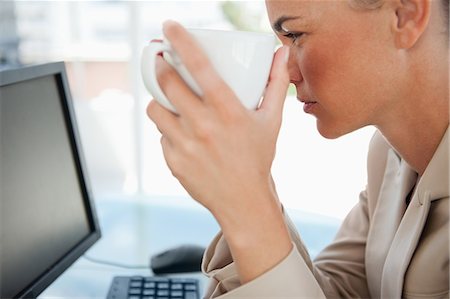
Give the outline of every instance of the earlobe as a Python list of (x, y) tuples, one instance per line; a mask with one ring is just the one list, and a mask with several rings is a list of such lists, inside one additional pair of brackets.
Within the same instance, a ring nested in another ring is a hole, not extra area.
[(397, 0), (396, 15), (397, 21), (395, 31), (395, 41), (398, 48), (406, 49), (411, 48), (414, 46), (426, 28), (429, 22), (431, 7), (431, 0)]

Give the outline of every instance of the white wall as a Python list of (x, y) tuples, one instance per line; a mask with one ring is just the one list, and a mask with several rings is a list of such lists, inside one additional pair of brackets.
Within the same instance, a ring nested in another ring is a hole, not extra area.
[(294, 96), (286, 100), (283, 123), (277, 146), (277, 154), (273, 167), (273, 174), (280, 200), (288, 207), (341, 218), (345, 216), (358, 200), (359, 192), (364, 189), (367, 177), (366, 172), (366, 158), (369, 141), (375, 131), (373, 127), (368, 127), (333, 140), (324, 139), (317, 131), (315, 118), (304, 113), (302, 104), (297, 101)]
[[(315, 118), (303, 112), (302, 104), (297, 102), (294, 96), (286, 100), (284, 115), (284, 119), (277, 146), (277, 154), (273, 166), (273, 174), (280, 199), (287, 207), (335, 217), (342, 219), (358, 200), (359, 192), (364, 189), (366, 182), (366, 156), (369, 142), (374, 130), (371, 126), (334, 140), (326, 140), (316, 131)], [(172, 177), (164, 161), (159, 141), (159, 133), (148, 120), (145, 132), (146, 137), (145, 142), (148, 150), (144, 156), (144, 189), (149, 194), (172, 195), (188, 196), (177, 180)]]

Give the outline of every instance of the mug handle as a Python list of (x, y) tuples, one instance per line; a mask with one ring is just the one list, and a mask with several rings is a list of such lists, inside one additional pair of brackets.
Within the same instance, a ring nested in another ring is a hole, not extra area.
[(156, 77), (155, 64), (155, 60), (158, 55), (162, 52), (171, 52), (172, 50), (167, 44), (160, 42), (156, 42), (152, 41), (143, 50), (141, 58), (141, 72), (144, 84), (146, 88), (153, 96), (159, 103), (172, 112), (177, 113), (174, 107), (167, 98), (161, 89), (159, 85)]

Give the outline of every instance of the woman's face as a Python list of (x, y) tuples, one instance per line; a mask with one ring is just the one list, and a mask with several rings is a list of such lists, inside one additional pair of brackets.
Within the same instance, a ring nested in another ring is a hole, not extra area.
[(335, 138), (369, 124), (377, 124), (385, 117), (389, 107), (396, 97), (396, 88), (399, 69), (396, 63), (398, 53), (395, 49), (390, 26), (394, 18), (388, 9), (366, 10), (352, 8), (347, 0), (324, 1), (320, 0), (290, 0), (286, 1), (268, 0), (266, 3), (270, 21), (282, 43), (291, 46), (289, 68), (291, 83), (295, 84), (298, 99), (304, 103), (304, 111), (317, 117), (317, 128), (324, 137)]

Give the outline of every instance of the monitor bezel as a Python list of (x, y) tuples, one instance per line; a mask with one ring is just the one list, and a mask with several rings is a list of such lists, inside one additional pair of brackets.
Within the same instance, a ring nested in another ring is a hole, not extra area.
[(98, 221), (91, 188), (79, 133), (73, 103), (66, 73), (65, 62), (50, 63), (23, 67), (15, 69), (5, 70), (0, 72), (0, 86), (4, 86), (25, 81), (47, 76), (54, 76), (56, 80), (64, 115), (66, 128), (70, 141), (70, 145), (72, 152), (83, 198), (83, 202), (86, 209), (91, 233), (84, 238), (76, 245), (30, 284), (13, 297), (16, 298), (35, 298), (41, 293), (81, 256), (101, 237), (100, 227)]

